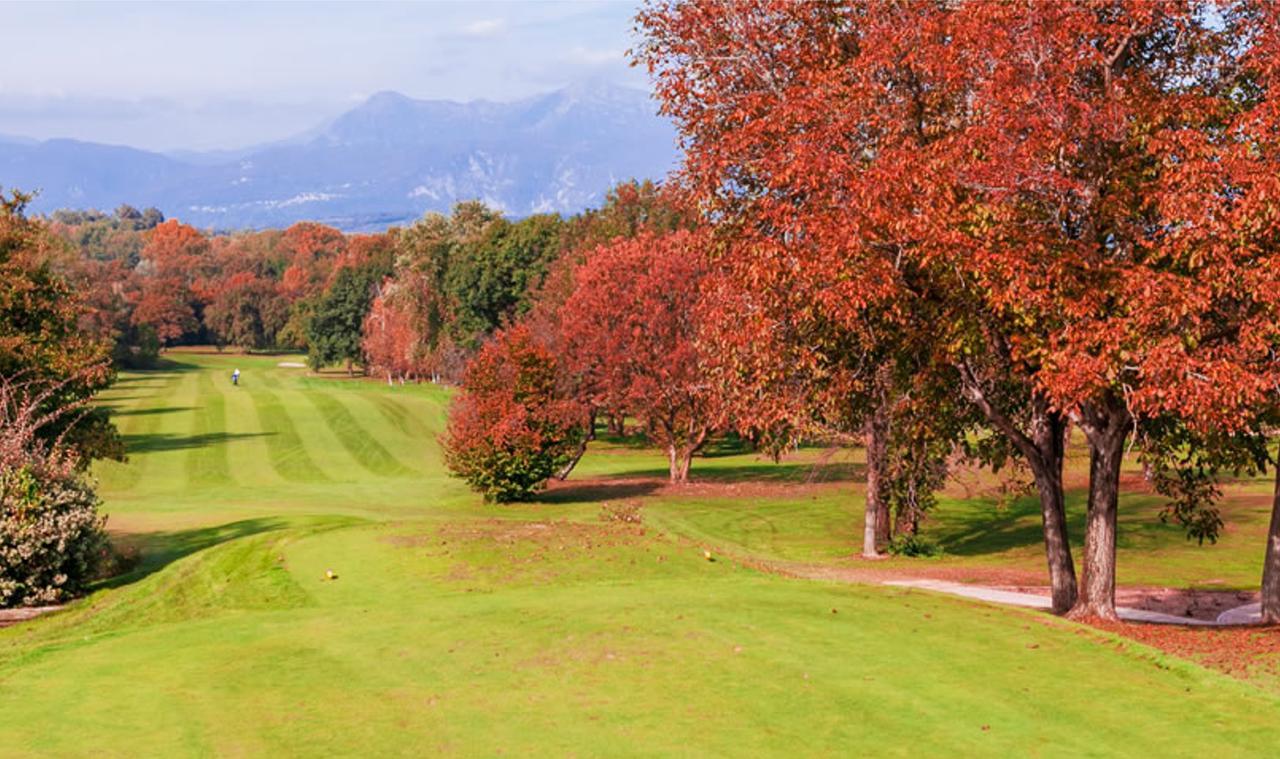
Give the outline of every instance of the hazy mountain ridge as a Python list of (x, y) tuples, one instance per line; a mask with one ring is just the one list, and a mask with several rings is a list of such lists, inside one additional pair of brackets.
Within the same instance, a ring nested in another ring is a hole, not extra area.
[(677, 151), (674, 127), (656, 114), (656, 105), (641, 91), (600, 85), (578, 86), (510, 103), (418, 100), (393, 92), (379, 92), (354, 109), (295, 138), (238, 151), (158, 153), (70, 140), (52, 140), (36, 143), (0, 140), (0, 186), (41, 190), (32, 210), (45, 212), (60, 208), (113, 208), (121, 203), (158, 207), (168, 215), (202, 227), (229, 228), (281, 226), (303, 219), (324, 221), (346, 229), (376, 229), (414, 219), (427, 210), (446, 210), (459, 200), (478, 198), (515, 216), (552, 211), (571, 213), (600, 203), (609, 186), (628, 178), (661, 178), (675, 163)]

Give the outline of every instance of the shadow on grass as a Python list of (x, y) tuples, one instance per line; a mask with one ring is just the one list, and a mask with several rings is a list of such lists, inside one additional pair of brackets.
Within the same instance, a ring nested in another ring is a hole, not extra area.
[[(1021, 497), (1001, 510), (992, 503), (987, 507), (971, 502), (963, 512), (933, 523), (926, 523), (924, 533), (940, 542), (948, 554), (959, 556), (981, 556), (1043, 545), (1043, 532), (1039, 500), (1034, 497)], [(1153, 499), (1135, 496), (1121, 501), (1116, 540), (1118, 549), (1145, 549), (1157, 547), (1161, 544), (1175, 545), (1185, 540), (1185, 535), (1176, 524), (1160, 522)], [(1067, 495), (1067, 533), (1078, 563), (1085, 535), (1087, 506), (1084, 493), (1074, 492)]]
[(597, 480), (578, 484), (572, 483), (555, 486), (539, 493), (532, 499), (532, 503), (554, 504), (561, 505), (598, 502), (619, 499), (635, 498), (651, 494), (663, 486), (663, 481), (656, 479), (655, 480), (633, 481), (611, 482)]
[(182, 412), (194, 410), (194, 407), (179, 406), (125, 410), (117, 410), (111, 406), (107, 406), (112, 417), (148, 416)]
[(223, 445), (233, 441), (275, 435), (275, 432), (244, 433), (230, 433), (221, 432), (193, 435), (184, 435), (165, 433), (152, 433), (125, 435), (123, 437), (127, 452), (132, 454), (191, 449), (217, 445)]
[[(925, 522), (924, 534), (939, 541), (948, 554), (959, 556), (977, 556), (1000, 553), (1014, 549), (1042, 543), (1043, 538), (1038, 499), (1022, 497), (1002, 509), (992, 503), (987, 507), (968, 505), (963, 514), (957, 514), (947, 519), (950, 524)], [(1074, 537), (1083, 529), (1083, 515), (1069, 514), (1068, 534)]]
[(140, 557), (137, 565), (125, 572), (100, 581), (93, 590), (120, 587), (140, 580), (181, 558), (225, 542), (253, 535), (284, 529), (291, 525), (287, 520), (276, 518), (254, 518), (211, 527), (175, 531), (151, 533), (139, 536), (128, 536), (121, 541), (122, 547), (138, 550)]
[(626, 435), (619, 435), (610, 433), (601, 426), (597, 426), (593, 442), (609, 446), (609, 447), (633, 450), (644, 450), (654, 447), (642, 432), (636, 432)]
[[(859, 463), (841, 462), (813, 463), (784, 463), (776, 464), (768, 462), (730, 466), (699, 466), (700, 458), (695, 458), (689, 473), (690, 483), (742, 484), (747, 483), (789, 484), (853, 483), (865, 481), (865, 466)], [(631, 471), (617, 477), (668, 478), (668, 469), (654, 469)]]
[(146, 381), (158, 377), (177, 375), (198, 370), (198, 365), (168, 358), (159, 358), (153, 366), (148, 368), (128, 369), (131, 376), (119, 377), (113, 382), (113, 386), (132, 384)]

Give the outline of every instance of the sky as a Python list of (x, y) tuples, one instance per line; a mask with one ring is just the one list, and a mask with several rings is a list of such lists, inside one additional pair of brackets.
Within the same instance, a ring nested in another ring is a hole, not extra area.
[(290, 137), (350, 109), (375, 92), (393, 90), (416, 98), (512, 100), (588, 80), (646, 89), (645, 72), (629, 66), (625, 51), (633, 45), (634, 2), (528, 2), (31, 2), (5, 2), (0, 9), (0, 135), (40, 139), (63, 137), (164, 151), (230, 149)]

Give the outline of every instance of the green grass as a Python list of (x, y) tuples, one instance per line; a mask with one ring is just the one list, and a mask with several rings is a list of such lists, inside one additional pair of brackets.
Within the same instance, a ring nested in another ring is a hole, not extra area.
[[(1136, 463), (1127, 463), (1128, 486), (1121, 498), (1118, 539), (1118, 579), (1121, 584), (1194, 588), (1258, 590), (1274, 483), (1267, 478), (1228, 483), (1221, 505), (1227, 527), (1215, 543), (1188, 540), (1181, 526), (1160, 520), (1162, 500), (1133, 486), (1140, 475)], [(733, 551), (794, 562), (838, 562), (852, 560), (860, 547), (863, 500), (862, 483), (856, 479), (842, 479), (837, 487), (811, 487), (799, 493), (742, 498), (689, 496), (658, 499), (648, 511), (667, 527)], [(946, 557), (929, 561), (939, 567), (1007, 567), (1043, 575), (1045, 571), (1039, 502), (1031, 494), (1005, 502), (987, 492), (995, 480), (986, 473), (977, 478), (978, 486), (950, 485), (923, 526), (927, 536), (943, 545)], [(1069, 531), (1077, 558), (1081, 555), (1085, 526), (1087, 453), (1082, 442), (1077, 441), (1071, 452), (1068, 500)], [(716, 466), (734, 467), (734, 459), (696, 460), (693, 473), (707, 480), (724, 479), (735, 475), (715, 473)], [(893, 559), (885, 567), (910, 566), (913, 560)], [(860, 451), (841, 454), (860, 463)], [(804, 463), (795, 463), (793, 471), (805, 471)]]
[[(592, 479), (592, 489), (554, 491), (535, 504), (487, 508), (441, 470), (435, 436), (442, 428), (447, 393), (435, 387), (395, 387), (277, 367), (282, 358), (177, 354), (168, 370), (128, 375), (107, 397), (134, 452), (129, 462), (96, 467), (115, 536), (142, 549), (142, 565), (63, 612), (0, 633), (0, 755), (399, 755), (403, 754), (698, 755), (1268, 755), (1275, 746), (1276, 697), (1252, 686), (1046, 615), (990, 607), (915, 591), (786, 579), (703, 557), (697, 544), (709, 542), (757, 556), (809, 561), (835, 560), (849, 553), (861, 504), (851, 486), (793, 489), (816, 471), (848, 478), (858, 463), (808, 450), (782, 468), (730, 450), (695, 463), (695, 474), (715, 486), (681, 495), (656, 494), (636, 478), (661, 469), (661, 456), (624, 444), (599, 445), (574, 477)], [(932, 527), (952, 544), (952, 562), (1015, 562), (1037, 547), (1024, 534), (1025, 504), (996, 515), (983, 503), (956, 498), (946, 503)], [(1190, 570), (1177, 537), (1136, 528), (1125, 529), (1128, 556), (1156, 556), (1162, 578)], [(645, 499), (645, 526), (597, 521), (601, 500)], [(242, 387), (231, 388), (227, 374), (242, 369)]]

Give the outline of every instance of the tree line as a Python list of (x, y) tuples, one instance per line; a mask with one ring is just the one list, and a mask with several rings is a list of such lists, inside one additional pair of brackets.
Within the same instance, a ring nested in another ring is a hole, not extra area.
[(529, 311), (550, 276), (579, 250), (635, 228), (641, 218), (661, 215), (652, 183), (625, 183), (612, 191), (603, 207), (566, 219), (551, 214), (512, 220), (478, 202), (459, 203), (449, 215), (429, 214), (413, 225), (379, 234), (348, 234), (318, 223), (300, 223), (283, 230), (213, 234), (149, 210), (122, 206), (112, 213), (61, 210), (43, 218), (25, 213), (31, 196), (15, 190), (0, 196), (0, 462), (0, 606), (57, 602), (81, 590), (110, 553), (86, 467), (96, 458), (124, 459), (125, 449), (106, 408), (91, 401), (114, 381), (117, 369), (156, 367), (167, 347), (210, 344), (247, 350), (305, 350), (312, 369), (340, 366), (385, 377), (388, 382), (419, 380), (457, 382), (467, 361), (501, 325), (513, 323)]

